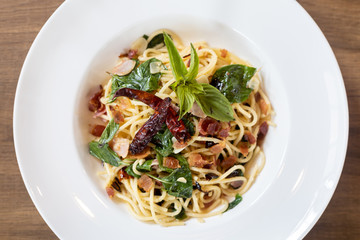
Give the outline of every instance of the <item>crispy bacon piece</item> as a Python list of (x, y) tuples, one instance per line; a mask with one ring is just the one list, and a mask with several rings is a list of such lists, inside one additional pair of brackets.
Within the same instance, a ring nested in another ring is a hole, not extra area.
[(220, 143), (213, 145), (215, 146), (210, 147), (210, 151), (215, 154), (221, 153), (221, 152), (225, 147), (225, 142), (220, 142)]
[(131, 59), (137, 58), (137, 50), (135, 49), (130, 49), (128, 52), (128, 57)]
[(261, 111), (264, 115), (266, 115), (268, 111), (268, 107), (269, 108), (264, 99), (260, 99), (259, 103)]
[(247, 156), (249, 152), (248, 151), (248, 143), (246, 142), (240, 142), (238, 145), (238, 149), (239, 147), (241, 154), (242, 152), (242, 155), (246, 157)]
[(210, 163), (204, 159), (203, 158), (199, 153), (192, 153), (189, 155), (188, 162), (190, 167), (195, 167), (202, 168), (206, 165)]
[(212, 118), (208, 117), (201, 119), (199, 123), (199, 130), (200, 134), (205, 135), (214, 135), (218, 133), (221, 128), (221, 124), (216, 120)]
[(260, 140), (264, 138), (266, 135), (268, 131), (268, 124), (266, 121), (264, 122), (260, 125), (258, 135), (258, 139), (260, 139)]
[(132, 154), (136, 154), (139, 153), (144, 150), (150, 141), (154, 136), (162, 127), (162, 126), (166, 119), (169, 107), (170, 107), (171, 100), (170, 98), (166, 98), (161, 102), (159, 103), (155, 111), (155, 112), (143, 126), (139, 129), (130, 145), (129, 149)]
[[(176, 111), (170, 105), (167, 115), (166, 120), (166, 124), (168, 128), (172, 134), (180, 143), (184, 143), (191, 138), (190, 134), (187, 131), (185, 125), (182, 120), (178, 120), (179, 117)], [(116, 92), (115, 97), (124, 96), (138, 100), (148, 105), (155, 110), (157, 110), (158, 106), (162, 100), (162, 99), (150, 93), (144, 91), (127, 88), (122, 88)]]
[(256, 139), (255, 138), (249, 131), (245, 131), (244, 136), (244, 140), (245, 140), (251, 144), (252, 144), (256, 143)]
[(230, 128), (230, 124), (227, 122), (221, 122), (221, 129), (218, 133), (218, 137), (222, 139), (224, 139), (228, 137), (229, 135)]
[(91, 133), (93, 136), (100, 137), (105, 128), (105, 126), (101, 125), (96, 125), (92, 128)]
[(152, 179), (148, 176), (145, 174), (143, 174), (138, 180), (138, 184), (139, 188), (143, 189), (144, 191), (148, 192), (154, 187), (154, 183)]
[(122, 138), (114, 138), (112, 141), (111, 147), (113, 151), (115, 151), (120, 157), (125, 158), (128, 154), (128, 153), (130, 142), (128, 139)]
[(222, 58), (226, 58), (228, 51), (225, 49), (220, 49), (221, 55)]
[(109, 197), (112, 198), (113, 197), (115, 193), (113, 188), (111, 187), (106, 187), (106, 191)]
[(89, 111), (94, 112), (99, 112), (102, 108), (106, 107), (100, 102), (100, 99), (103, 95), (103, 88), (100, 84), (100, 90), (92, 95), (88, 103), (88, 107)]
[(222, 161), (220, 164), (221, 167), (226, 170), (233, 166), (234, 166), (234, 165), (236, 162), (237, 158), (234, 156), (232, 155), (228, 157), (223, 160)]
[(123, 169), (125, 168), (123, 168), (119, 170), (117, 174), (118, 179), (121, 181), (124, 179), (129, 179), (131, 176), (127, 174), (127, 172)]
[(163, 160), (163, 166), (168, 167), (166, 168), (174, 169), (179, 168), (181, 167), (178, 160), (176, 158), (172, 157), (165, 157)]

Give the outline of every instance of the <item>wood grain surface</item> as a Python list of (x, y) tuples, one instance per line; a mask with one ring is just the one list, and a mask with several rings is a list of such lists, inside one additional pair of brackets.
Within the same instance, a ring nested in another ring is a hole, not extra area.
[[(56, 239), (55, 235), (40, 216), (32, 202), (26, 190), (18, 168), (13, 144), (12, 123), (13, 102), (19, 74), (26, 55), (37, 34), (48, 18), (62, 2), (58, 0), (0, 0), (0, 54), (0, 70), (1, 74), (0, 81), (0, 150), (1, 154), (0, 175), (0, 239)], [(349, 144), (344, 168), (340, 181), (333, 197), (323, 215), (305, 239), (360, 239), (360, 126), (360, 0), (300, 0), (299, 2), (309, 13), (317, 23), (327, 38), (337, 58), (343, 75), (348, 97), (350, 116)], [(269, 236), (269, 239), (276, 239), (276, 236)]]

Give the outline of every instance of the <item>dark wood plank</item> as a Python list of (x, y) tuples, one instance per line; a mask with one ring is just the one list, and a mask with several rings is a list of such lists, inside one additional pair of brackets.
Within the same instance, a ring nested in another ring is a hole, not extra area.
[[(1, 56), (0, 61), (1, 82), (0, 95), (0, 150), (2, 154), (0, 168), (0, 239), (56, 239), (55, 235), (49, 228), (36, 210), (24, 186), (17, 164), (13, 146), (12, 121), (13, 101), (18, 77), (27, 52), (40, 29), (47, 19), (62, 2), (58, 0), (16, 0), (12, 1), (0, 0), (0, 32), (1, 36), (0, 43)], [(358, 239), (360, 235), (360, 164), (359, 160), (360, 156), (360, 53), (360, 0), (300, 0), (299, 2), (311, 15), (323, 31), (334, 51), (343, 74), (348, 96), (350, 115), (350, 122), (349, 145), (344, 170), (335, 194), (326, 210), (318, 222), (305, 239)]]

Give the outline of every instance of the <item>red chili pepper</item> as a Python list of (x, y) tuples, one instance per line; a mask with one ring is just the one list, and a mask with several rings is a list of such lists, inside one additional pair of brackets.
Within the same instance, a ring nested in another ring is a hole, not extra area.
[[(177, 140), (179, 143), (183, 144), (191, 138), (191, 137), (186, 128), (182, 120), (178, 120), (179, 117), (176, 111), (170, 106), (168, 112), (166, 119), (166, 124), (168, 128), (172, 134)], [(127, 88), (122, 88), (116, 92), (114, 97), (124, 96), (138, 100), (148, 105), (156, 111), (157, 107), (162, 100), (162, 99), (150, 93), (144, 91)]]
[(144, 150), (144, 149), (155, 135), (162, 127), (162, 126), (166, 119), (169, 107), (170, 107), (171, 100), (170, 98), (166, 98), (163, 100), (158, 104), (154, 114), (145, 123), (138, 131), (129, 147), (129, 152), (130, 150), (131, 154), (135, 154), (139, 153)]

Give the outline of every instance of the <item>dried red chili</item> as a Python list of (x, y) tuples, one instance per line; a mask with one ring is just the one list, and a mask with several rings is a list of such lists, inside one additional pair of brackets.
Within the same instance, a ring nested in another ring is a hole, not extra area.
[[(166, 119), (166, 124), (168, 128), (174, 137), (182, 144), (191, 138), (191, 137), (186, 128), (182, 120), (178, 120), (179, 117), (176, 111), (170, 105)], [(148, 105), (152, 108), (156, 110), (158, 106), (162, 99), (150, 93), (144, 91), (127, 88), (122, 88), (116, 92), (115, 97), (124, 96), (138, 100)]]
[(141, 152), (148, 144), (150, 141), (154, 136), (162, 127), (162, 126), (166, 119), (169, 107), (170, 107), (171, 100), (170, 98), (166, 98), (160, 102), (157, 107), (154, 114), (150, 117), (148, 121), (146, 121), (144, 125), (139, 129), (130, 145), (129, 150), (132, 154), (136, 154)]

